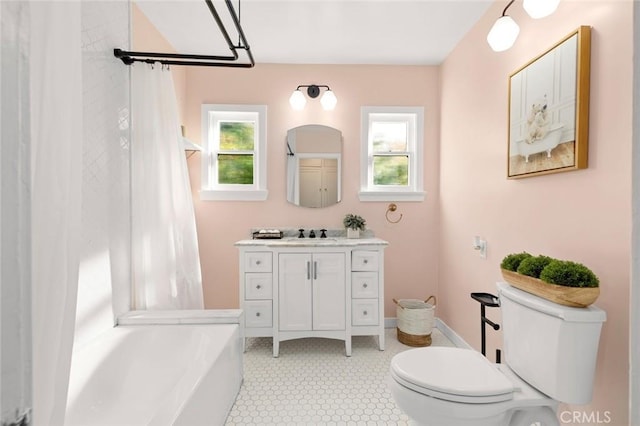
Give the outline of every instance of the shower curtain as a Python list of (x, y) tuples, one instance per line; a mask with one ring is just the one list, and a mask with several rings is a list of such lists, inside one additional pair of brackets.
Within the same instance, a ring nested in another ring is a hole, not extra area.
[(139, 310), (194, 309), (203, 309), (203, 298), (195, 219), (185, 154), (181, 142), (174, 87), (170, 70), (158, 64), (135, 63), (131, 67), (132, 75), (131, 94), (132, 112), (132, 232), (133, 308)]
[[(82, 165), (82, 121), (81, 4), (75, 2), (24, 2), (24, 11), (30, 18), (21, 25), (22, 37), (29, 40), (28, 69), (30, 83), (28, 96), (15, 100), (17, 106), (29, 101), (30, 116), (19, 117), (30, 124), (31, 176), (31, 267), (33, 374), (33, 424), (52, 426), (63, 425), (73, 342), (79, 267)], [(2, 141), (9, 144), (16, 141)]]

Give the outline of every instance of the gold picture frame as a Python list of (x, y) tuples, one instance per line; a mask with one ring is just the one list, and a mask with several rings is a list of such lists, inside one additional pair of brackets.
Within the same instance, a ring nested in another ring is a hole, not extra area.
[(588, 158), (591, 29), (587, 26), (582, 26), (564, 38), (551, 48), (511, 74), (509, 80), (508, 137), (507, 175), (508, 180), (588, 168)]

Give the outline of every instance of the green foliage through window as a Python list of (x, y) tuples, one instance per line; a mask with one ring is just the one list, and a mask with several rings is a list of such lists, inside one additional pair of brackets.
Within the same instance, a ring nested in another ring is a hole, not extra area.
[(220, 151), (253, 151), (254, 147), (254, 122), (220, 122)]
[(218, 155), (218, 184), (253, 184), (254, 164), (254, 158), (255, 122), (230, 122), (220, 122), (220, 140), (219, 144), (220, 152)]
[(373, 156), (373, 175), (374, 185), (392, 185), (407, 186), (409, 178), (408, 170), (409, 160), (408, 156)]
[(253, 184), (253, 155), (220, 154), (218, 156), (218, 184)]

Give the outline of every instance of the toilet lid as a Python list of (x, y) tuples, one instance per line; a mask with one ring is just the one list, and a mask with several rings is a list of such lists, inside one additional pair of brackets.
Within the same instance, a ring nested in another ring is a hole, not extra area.
[(474, 403), (487, 403), (505, 401), (513, 398), (514, 385), (497, 367), (476, 351), (468, 349), (443, 347), (428, 347), (408, 350), (395, 355), (391, 362), (391, 375), (400, 383), (407, 387), (423, 394), (451, 401)]

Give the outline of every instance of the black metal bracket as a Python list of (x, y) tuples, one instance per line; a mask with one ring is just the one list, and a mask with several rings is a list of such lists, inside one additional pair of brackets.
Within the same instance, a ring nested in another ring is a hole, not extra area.
[[(239, 19), (231, 0), (224, 0), (239, 37), (239, 41), (238, 45), (234, 45), (224, 24), (211, 0), (204, 0), (207, 5), (223, 36), (231, 53), (230, 55), (208, 55), (186, 54), (163, 53), (153, 52), (141, 52), (125, 51), (119, 48), (114, 49), (114, 56), (122, 60), (123, 64), (130, 65), (136, 62), (141, 62), (152, 63), (157, 62), (166, 65), (201, 66), (233, 67), (246, 68), (250, 68), (254, 66), (255, 62), (242, 28), (240, 24)], [(240, 58), (237, 50), (245, 50), (248, 62), (238, 62)]]
[(286, 144), (287, 148), (287, 156), (295, 156), (294, 152), (292, 150), (290, 145), (288, 141), (287, 142)]
[(320, 85), (312, 84), (310, 85), (299, 85), (296, 90), (300, 90), (300, 88), (302, 88), (306, 87), (307, 89), (307, 95), (311, 98), (313, 99), (318, 97), (320, 93), (320, 88), (324, 88), (330, 91), (330, 87), (327, 85)]

